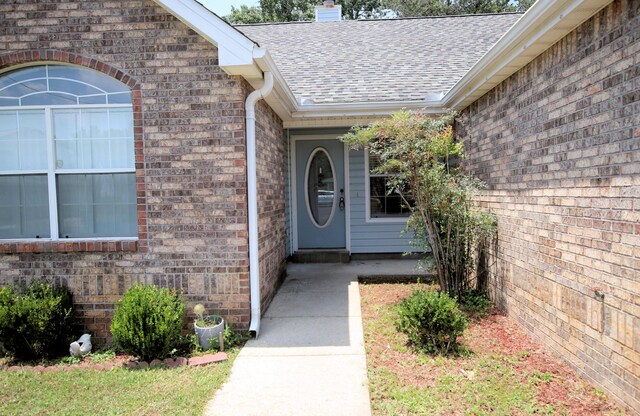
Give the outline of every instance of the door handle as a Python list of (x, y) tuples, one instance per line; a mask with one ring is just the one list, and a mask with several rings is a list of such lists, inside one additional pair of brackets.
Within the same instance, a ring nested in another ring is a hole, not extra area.
[(342, 212), (345, 208), (345, 202), (344, 193), (344, 189), (340, 189), (340, 192), (339, 207)]

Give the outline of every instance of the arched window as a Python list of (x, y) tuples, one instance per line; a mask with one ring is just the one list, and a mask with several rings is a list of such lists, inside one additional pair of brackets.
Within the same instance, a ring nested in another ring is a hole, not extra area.
[(131, 238), (137, 236), (133, 123), (131, 92), (125, 85), (97, 71), (68, 66), (46, 65), (19, 69), (0, 75), (0, 239), (47, 239), (56, 240), (70, 238)]

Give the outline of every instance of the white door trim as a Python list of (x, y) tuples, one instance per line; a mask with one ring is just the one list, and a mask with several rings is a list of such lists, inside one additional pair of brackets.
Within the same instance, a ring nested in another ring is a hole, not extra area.
[(351, 229), (350, 198), (350, 189), (349, 158), (349, 147), (344, 143), (344, 182), (345, 211), (345, 226), (346, 250), (351, 254)]
[[(338, 135), (332, 134), (320, 134), (316, 135), (290, 135), (291, 152), (290, 165), (291, 178), (290, 182), (291, 190), (291, 222), (293, 248), (293, 252), (298, 251), (299, 247), (298, 242), (298, 212), (297, 207), (298, 203), (297, 186), (297, 173), (296, 169), (297, 163), (297, 154), (296, 142), (301, 141), (330, 140), (337, 140)], [(343, 142), (344, 156), (344, 174), (345, 206), (345, 248), (349, 253), (351, 250), (350, 225), (351, 222), (350, 215), (349, 178), (349, 169), (348, 148)]]

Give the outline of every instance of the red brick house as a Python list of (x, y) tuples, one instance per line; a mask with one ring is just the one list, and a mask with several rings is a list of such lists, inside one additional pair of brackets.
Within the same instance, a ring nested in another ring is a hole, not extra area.
[[(513, 14), (374, 21), (333, 21), (231, 27), (195, 0), (71, 1), (44, 3), (31, 0), (13, 0), (0, 5), (0, 284), (42, 276), (66, 283), (74, 291), (84, 326), (99, 338), (106, 338), (115, 301), (136, 281), (183, 290), (189, 302), (201, 302), (233, 322), (258, 332), (260, 319), (283, 277), (287, 257), (329, 250), (343, 258), (405, 252), (409, 240), (399, 234), (407, 219), (402, 207), (384, 188), (385, 178), (371, 173), (372, 161), (365, 152), (349, 151), (336, 138), (350, 127), (407, 108), (438, 114), (452, 107), (462, 112), (456, 135), (466, 143), (468, 168), (491, 185), (481, 200), (498, 214), (500, 236), (490, 286), (491, 295), (529, 330), (573, 365), (579, 372), (635, 409), (640, 409), (640, 81), (639, 3), (629, 0), (539, 0), (525, 15)], [(604, 300), (594, 297), (594, 288), (605, 294)]]

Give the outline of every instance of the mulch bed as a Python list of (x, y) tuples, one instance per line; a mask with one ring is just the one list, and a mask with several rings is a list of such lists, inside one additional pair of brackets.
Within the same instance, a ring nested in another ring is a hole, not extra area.
[(91, 356), (84, 357), (82, 361), (74, 364), (42, 365), (0, 365), (0, 370), (11, 371), (51, 372), (56, 371), (90, 370), (101, 371), (109, 371), (115, 368), (127, 368), (133, 370), (142, 370), (150, 368), (175, 368), (183, 366), (203, 366), (214, 363), (225, 361), (229, 358), (225, 352), (220, 352), (215, 354), (209, 354), (188, 358), (182, 357), (174, 358), (169, 358), (162, 360), (155, 359), (150, 362), (135, 359), (135, 357), (127, 355), (119, 355), (111, 359), (102, 359), (97, 362), (93, 361)]
[(111, 359), (102, 359), (97, 362), (93, 361), (91, 356), (84, 357), (83, 360), (72, 364), (59, 364), (49, 365), (21, 363), (20, 365), (0, 365), (0, 370), (11, 371), (23, 371), (44, 372), (61, 371), (84, 370), (88, 369), (100, 371), (108, 371), (114, 368), (124, 367), (129, 362), (134, 361), (135, 357), (127, 355), (118, 355)]
[[(486, 317), (473, 319), (461, 342), (472, 353), (454, 359), (430, 358), (409, 348), (403, 348), (407, 342), (406, 336), (394, 330), (372, 336), (367, 330), (368, 324), (380, 320), (386, 306), (395, 305), (423, 285), (411, 284), (361, 284), (360, 288), (367, 354), (367, 364), (369, 368), (388, 370), (394, 374), (401, 386), (428, 390), (436, 385), (443, 375), (455, 375), (471, 379), (479, 377), (483, 370), (476, 367), (482, 357), (497, 357), (502, 360), (522, 383), (531, 383), (531, 377), (542, 374), (549, 378), (535, 386), (535, 397), (541, 405), (549, 404), (555, 409), (562, 409), (562, 414), (579, 415), (594, 415), (625, 414), (623, 410), (611, 399), (591, 386), (577, 375), (567, 364), (529, 336), (514, 320), (493, 309)], [(461, 402), (443, 414), (467, 414), (465, 403)], [(376, 386), (372, 385), (372, 396), (374, 410), (381, 407), (375, 400), (384, 401), (393, 399), (385, 397), (377, 397)], [(515, 408), (512, 414), (527, 414)]]

